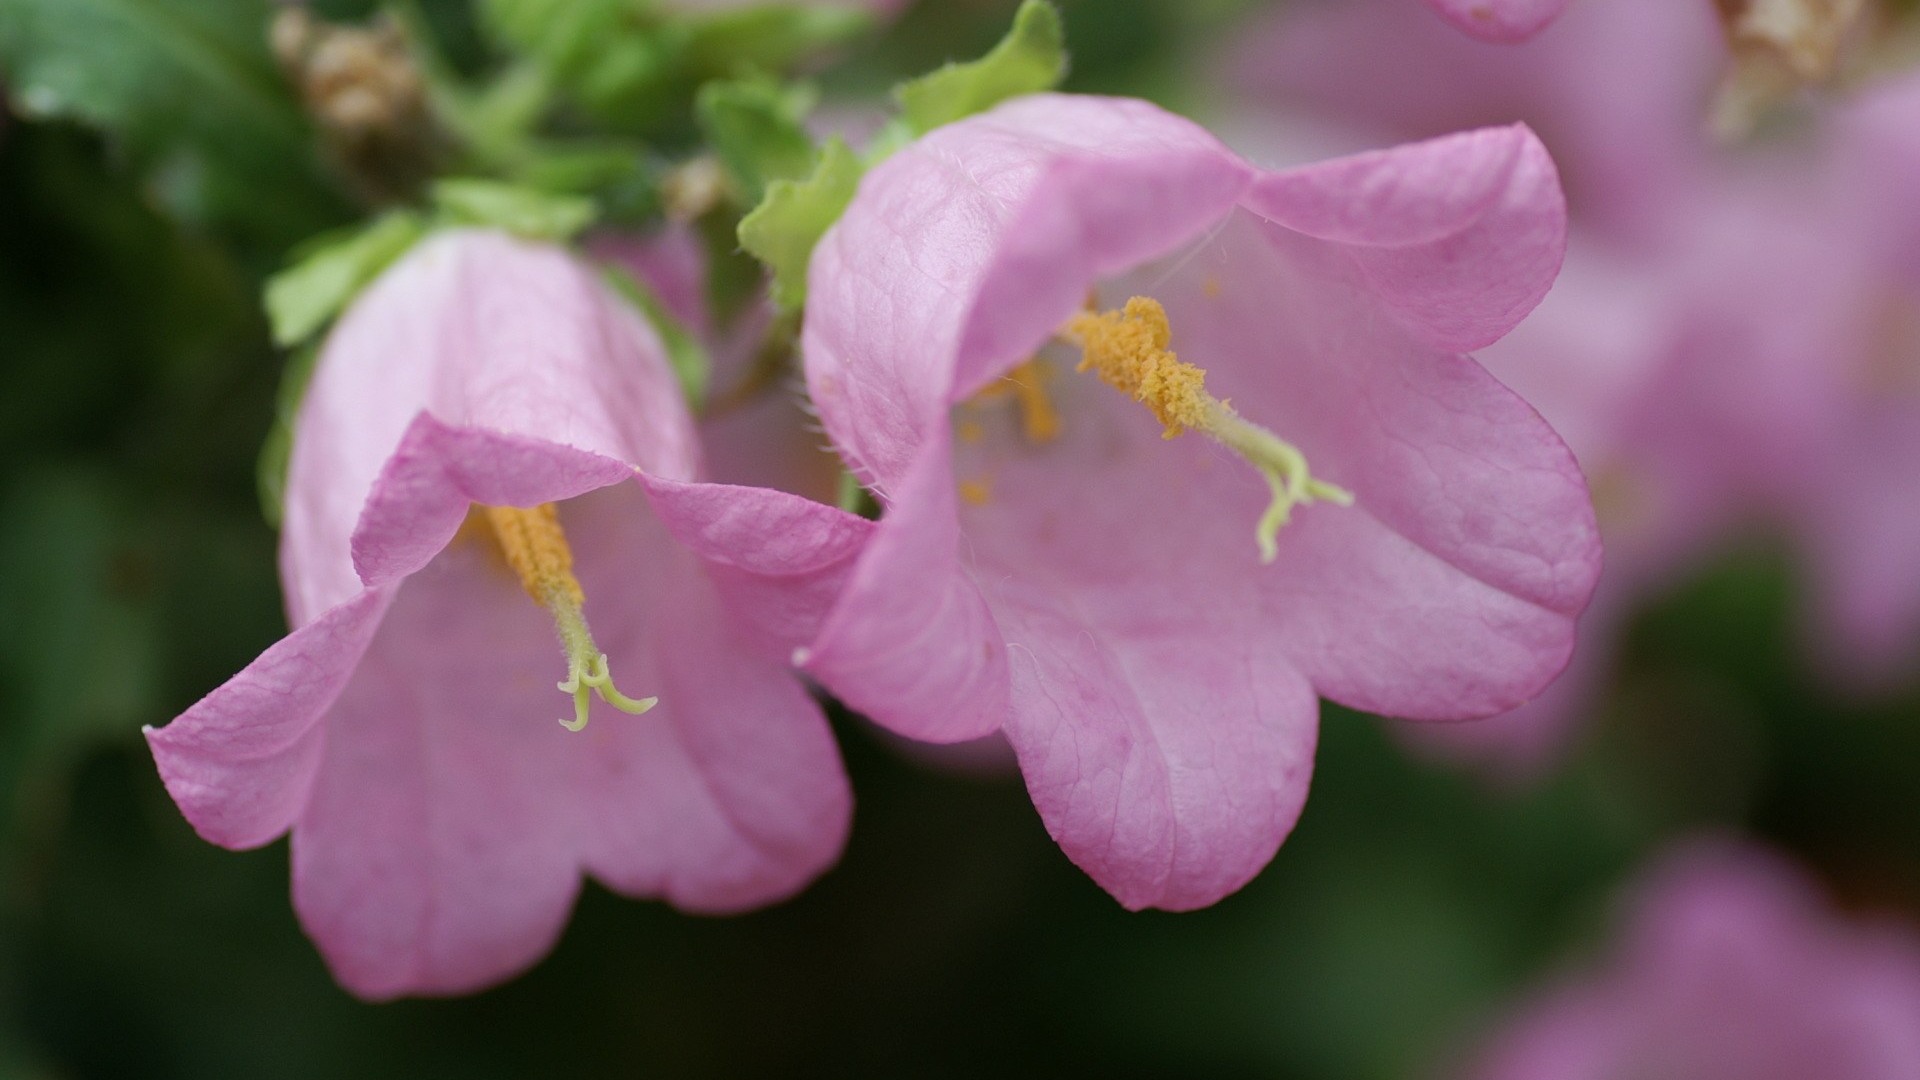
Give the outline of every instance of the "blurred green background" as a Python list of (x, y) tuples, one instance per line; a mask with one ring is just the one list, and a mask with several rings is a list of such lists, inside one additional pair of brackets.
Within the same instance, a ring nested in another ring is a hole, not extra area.
[[(531, 1075), (1169, 1074), (1358, 1080), (1427, 1074), (1536, 977), (1594, 942), (1622, 879), (1663, 842), (1703, 825), (1743, 830), (1797, 853), (1853, 908), (1920, 915), (1920, 696), (1851, 704), (1820, 688), (1797, 653), (1795, 567), (1768, 537), (1754, 536), (1636, 619), (1620, 668), (1571, 762), (1537, 787), (1508, 792), (1407, 754), (1379, 721), (1329, 708), (1306, 816), (1271, 867), (1242, 893), (1198, 914), (1124, 913), (1047, 839), (1016, 777), (957, 774), (907, 758), (852, 717), (837, 718), (859, 805), (842, 864), (794, 902), (742, 918), (700, 919), (589, 888), (556, 953), (523, 979), (468, 999), (365, 1006), (335, 987), (291, 915), (285, 843), (238, 855), (199, 842), (162, 790), (140, 738), (240, 668), (285, 629), (254, 467), (274, 418), (281, 366), (256, 303), (262, 280), (300, 239), (351, 220), (354, 209), (312, 157), (302, 119), (265, 53), (259, 0), (0, 0), (0, 62), (122, 65), (174, 89), (172, 101), (93, 86), (66, 103), (15, 100), (0, 132), (0, 902), (0, 1077), (519, 1077)], [(1123, 90), (1180, 103), (1183, 71), (1241, 5), (1150, 0), (1066, 3), (1078, 89)], [(1004, 29), (1011, 4), (935, 1), (847, 57), (828, 85), (857, 94), (985, 47)], [(476, 51), (461, 4), (426, 7), (445, 41)], [(52, 4), (91, 13), (92, 27), (48, 29)]]

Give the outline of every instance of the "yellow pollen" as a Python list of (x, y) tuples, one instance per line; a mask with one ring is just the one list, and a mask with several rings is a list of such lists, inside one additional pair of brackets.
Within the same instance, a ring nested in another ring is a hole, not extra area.
[(1263, 474), (1272, 495), (1269, 504), (1256, 525), (1256, 541), (1264, 563), (1277, 558), (1277, 532), (1289, 519), (1293, 506), (1323, 501), (1346, 507), (1354, 501), (1351, 492), (1311, 476), (1304, 453), (1265, 428), (1243, 419), (1225, 402), (1205, 391), (1203, 368), (1180, 360), (1171, 348), (1171, 326), (1163, 306), (1151, 297), (1133, 296), (1120, 311), (1084, 311), (1073, 316), (1059, 331), (1059, 338), (1082, 349), (1078, 371), (1095, 371), (1105, 382), (1147, 406), (1164, 427), (1163, 438), (1172, 439), (1189, 430), (1199, 430), (1238, 454)]
[(551, 613), (568, 661), (568, 678), (557, 687), (574, 698), (575, 718), (559, 722), (576, 733), (586, 727), (592, 695), (629, 714), (642, 714), (657, 704), (657, 698), (631, 699), (613, 685), (606, 655), (597, 647), (583, 614), (584, 592), (573, 572), (573, 556), (559, 521), (557, 507), (551, 503), (529, 508), (489, 506), (481, 508), (508, 566), (514, 571), (527, 595)]
[[(1044, 363), (1037, 359), (1031, 359), (1011, 369), (1003, 379), (984, 388), (975, 396), (979, 400), (994, 400), (1011, 394), (1020, 409), (1023, 434), (1028, 441), (1037, 444), (1046, 444), (1058, 437), (1061, 427), (1060, 416), (1045, 387), (1049, 372)], [(961, 437), (967, 438), (964, 429)]]
[(984, 506), (991, 498), (991, 477), (983, 476), (979, 478), (959, 481), (958, 492), (963, 500), (972, 506)]
[(1162, 304), (1148, 297), (1132, 297), (1121, 311), (1077, 313), (1064, 327), (1062, 336), (1081, 347), (1083, 355), (1076, 371), (1094, 370), (1106, 383), (1146, 405), (1165, 427), (1164, 437), (1171, 439), (1189, 429), (1207, 429), (1210, 399), (1204, 388), (1205, 370), (1180, 360), (1170, 348), (1171, 328)]

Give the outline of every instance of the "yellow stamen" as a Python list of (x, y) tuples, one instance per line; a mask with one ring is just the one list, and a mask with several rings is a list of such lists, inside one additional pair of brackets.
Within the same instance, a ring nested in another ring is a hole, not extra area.
[(1029, 443), (1044, 444), (1053, 441), (1060, 434), (1061, 424), (1059, 414), (1045, 386), (1050, 373), (1041, 360), (1031, 359), (1009, 371), (1002, 381), (991, 384), (978, 393), (977, 398), (988, 401), (1012, 394), (1021, 412), (1022, 430)]
[(1083, 356), (1075, 371), (1095, 371), (1104, 381), (1146, 405), (1165, 427), (1164, 438), (1172, 439), (1190, 428), (1204, 429), (1213, 398), (1204, 391), (1204, 370), (1181, 360), (1170, 350), (1171, 328), (1163, 307), (1149, 297), (1132, 297), (1121, 311), (1077, 313), (1063, 328), (1064, 337), (1082, 348)]
[(557, 687), (574, 698), (574, 719), (559, 722), (576, 733), (587, 725), (591, 697), (596, 694), (613, 707), (637, 716), (657, 705), (658, 698), (633, 699), (626, 696), (613, 684), (606, 655), (598, 649), (583, 614), (584, 593), (572, 570), (573, 558), (554, 504), (544, 504), (531, 508), (484, 506), (484, 516), (509, 567), (515, 572), (528, 596), (550, 611), (568, 661), (568, 678)]
[(1273, 496), (1256, 527), (1256, 539), (1263, 562), (1272, 562), (1277, 555), (1276, 533), (1289, 520), (1293, 506), (1322, 501), (1346, 507), (1354, 501), (1350, 491), (1312, 477), (1302, 451), (1265, 429), (1240, 417), (1228, 404), (1205, 391), (1205, 370), (1179, 359), (1171, 349), (1171, 327), (1162, 304), (1148, 297), (1135, 296), (1119, 311), (1078, 313), (1062, 328), (1060, 337), (1083, 350), (1077, 371), (1095, 371), (1105, 382), (1145, 405), (1164, 426), (1163, 438), (1173, 439), (1188, 430), (1200, 430), (1240, 455), (1265, 476)]
[(958, 493), (964, 501), (973, 506), (983, 506), (991, 499), (991, 477), (984, 476), (975, 479), (963, 480), (958, 483)]

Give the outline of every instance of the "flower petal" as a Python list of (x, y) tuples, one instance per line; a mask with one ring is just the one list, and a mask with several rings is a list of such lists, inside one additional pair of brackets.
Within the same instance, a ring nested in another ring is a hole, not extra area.
[(809, 273), (810, 297), (803, 341), (809, 389), (833, 442), (865, 482), (884, 490), (900, 481), (946, 408), (1041, 346), (1082, 301), (1092, 280), (1165, 253), (1199, 234), (1230, 207), (1249, 179), (1248, 167), (1198, 126), (1141, 101), (1035, 94), (927, 135), (875, 168), (862, 182), (859, 196), (817, 247)]
[(1298, 444), (1319, 474), (1356, 495), (1354, 507), (1305, 507), (1281, 533), (1279, 559), (1246, 579), (1261, 590), (1288, 643), (1287, 653), (1322, 694), (1354, 707), (1419, 719), (1479, 717), (1514, 707), (1537, 692), (1567, 662), (1576, 616), (1590, 597), (1599, 571), (1599, 536), (1585, 482), (1569, 450), (1536, 413), (1468, 357), (1435, 351), (1378, 313), (1379, 298), (1340, 248), (1246, 216), (1220, 232), (1189, 273), (1160, 281), (1180, 352), (1208, 369), (1211, 383), (1246, 415)]
[(1566, 244), (1566, 207), (1554, 165), (1537, 138), (1523, 125), (1479, 130), (1260, 176), (1243, 205), (1280, 226), (1345, 247), (1389, 307), (1437, 349), (1466, 352), (1499, 340), (1545, 296), (1560, 268)]
[(302, 405), (289, 475), (282, 568), (296, 625), (359, 592), (351, 543), (363, 507), (397, 447), (424, 411), (449, 427), (536, 438), (665, 475), (691, 477), (698, 458), (693, 430), (658, 338), (648, 324), (607, 288), (590, 268), (558, 247), (526, 243), (498, 233), (456, 229), (418, 245), (360, 296), (330, 335)]
[(813, 645), (797, 656), (799, 664), (851, 707), (900, 734), (933, 742), (956, 742), (980, 737), (999, 729), (1007, 714), (1008, 692), (1005, 644), (985, 601), (962, 567), (950, 446), (942, 425), (901, 487)]
[(1224, 635), (1218, 626), (1184, 628), (1164, 623), (1145, 632), (1106, 626), (1059, 611), (1004, 609), (1016, 705), (1007, 727), (1037, 809), (1063, 851), (1127, 907), (1186, 910), (1208, 906), (1241, 887), (1265, 866), (1290, 831), (1305, 801), (1317, 730), (1317, 700), (1303, 677), (1289, 666), (1271, 634), (1250, 625)]
[(510, 574), (490, 565), (482, 545), (462, 542), (400, 585), (390, 613), (347, 688), (329, 714), (324, 764), (292, 837), (294, 903), (301, 921), (343, 986), (364, 998), (468, 993), (525, 969), (553, 946), (579, 888), (579, 861), (571, 836), (573, 813), (565, 763), (569, 734), (555, 722), (569, 704), (554, 686), (563, 668), (547, 615), (523, 596)]
[(454, 538), (473, 504), (528, 507), (567, 499), (635, 477), (631, 467), (619, 460), (537, 439), (473, 428), (454, 428), (423, 412), (408, 429), (369, 494), (351, 543), (356, 570), (371, 587), (397, 581), (422, 568)]
[(1427, 0), (1428, 5), (1461, 30), (1481, 40), (1502, 43), (1516, 43), (1526, 40), (1543, 29), (1567, 7), (1571, 0)]
[(325, 741), (321, 720), (345, 687), (377, 629), (392, 597), (392, 590), (372, 589), (335, 608), (273, 645), (249, 666), (163, 728), (145, 728), (146, 738), (168, 791), (197, 832), (207, 841), (236, 850), (269, 843), (292, 826), (300, 813), (320, 763)]
[(643, 476), (641, 480), (655, 511), (681, 544), (696, 552), (737, 618), (748, 624), (783, 658), (813, 640), (825, 615), (841, 592), (852, 566), (874, 529), (873, 523), (859, 517), (785, 492), (718, 484), (689, 483)]

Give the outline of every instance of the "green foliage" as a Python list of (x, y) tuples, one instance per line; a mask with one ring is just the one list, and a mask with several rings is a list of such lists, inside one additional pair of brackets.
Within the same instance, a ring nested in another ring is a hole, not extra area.
[(484, 0), (481, 11), (485, 27), (494, 38), (541, 71), (550, 84), (604, 126), (630, 133), (673, 122), (703, 82), (752, 70), (784, 71), (824, 49), (844, 42), (872, 27), (871, 18), (856, 10), (776, 4), (715, 12), (678, 12), (633, 0)]
[(188, 220), (230, 227), (265, 244), (284, 243), (338, 212), (338, 204), (319, 182), (305, 121), (267, 54), (265, 42), (269, 5), (263, 0), (0, 0), (0, 59), (15, 105), (29, 118), (67, 118), (109, 134), (164, 205)]
[(275, 344), (285, 348), (307, 341), (346, 307), (355, 294), (423, 236), (427, 225), (419, 215), (400, 210), (383, 216), (362, 227), (316, 239), (288, 268), (269, 278), (264, 291), (264, 302)]
[(844, 143), (835, 138), (825, 144), (812, 174), (802, 181), (780, 180), (769, 185), (764, 201), (740, 222), (738, 233), (741, 246), (768, 266), (773, 276), (771, 293), (778, 307), (792, 312), (805, 304), (807, 268), (814, 246), (850, 203), (864, 169), (859, 160)]
[(701, 88), (695, 108), (706, 140), (730, 171), (750, 205), (760, 202), (767, 184), (776, 180), (796, 180), (807, 176), (814, 163), (815, 147), (803, 124), (817, 97), (807, 88), (783, 85), (765, 76), (710, 82)]
[(444, 223), (498, 228), (529, 239), (561, 242), (572, 238), (594, 221), (597, 211), (592, 200), (575, 196), (557, 195), (514, 184), (475, 178), (461, 178), (438, 181), (432, 189), (432, 199)]
[(1058, 10), (1045, 0), (1026, 0), (1017, 12), (1011, 29), (996, 47), (977, 61), (954, 63), (902, 85), (896, 91), (906, 123), (916, 135), (988, 109), (1008, 98), (1052, 89), (1065, 78), (1067, 67), (1063, 26)]

